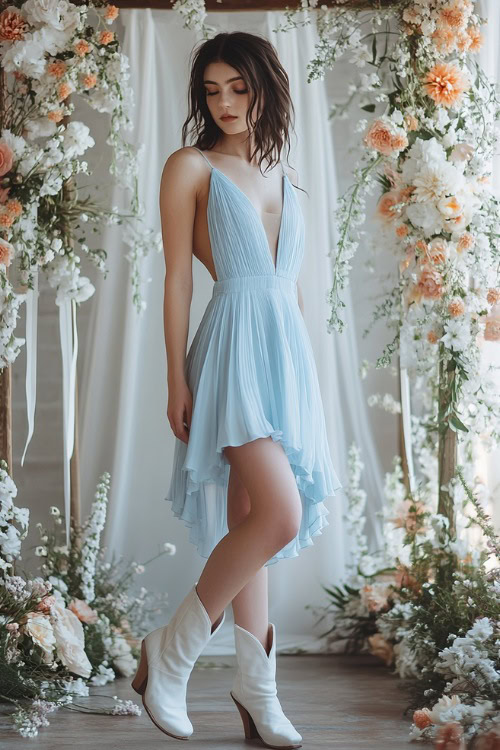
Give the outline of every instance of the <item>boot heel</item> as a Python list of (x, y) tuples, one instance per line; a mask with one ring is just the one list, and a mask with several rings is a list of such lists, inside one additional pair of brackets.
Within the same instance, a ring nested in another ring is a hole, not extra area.
[(230, 691), (230, 694), (237, 707), (241, 717), (243, 723), (245, 734), (245, 738), (248, 739), (260, 738), (258, 731), (252, 718), (248, 711), (238, 702)]
[(148, 669), (147, 658), (144, 639), (141, 644), (141, 656), (137, 671), (131, 685), (136, 692), (141, 695), (143, 694), (146, 688), (148, 675)]

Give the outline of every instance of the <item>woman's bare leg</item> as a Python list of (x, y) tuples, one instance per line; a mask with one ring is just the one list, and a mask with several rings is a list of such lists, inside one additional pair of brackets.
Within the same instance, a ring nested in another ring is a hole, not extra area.
[[(232, 601), (234, 622), (254, 635), (262, 644), (267, 654), (269, 650), (268, 637), (268, 568), (263, 566), (248, 582), (241, 590)], [(230, 530), (243, 521), (250, 511), (251, 503), (249, 494), (236, 471), (236, 467), (232, 465), (230, 471), (227, 496), (227, 523)]]
[(254, 577), (271, 557), (296, 536), (300, 525), (302, 510), (300, 496), (290, 464), (281, 444), (268, 437), (258, 439), (239, 446), (229, 446), (224, 449), (230, 463), (236, 470), (249, 495), (251, 506), (247, 516), (226, 534), (215, 547), (207, 561), (197, 584), (197, 592), (213, 623), (217, 621), (228, 604), (233, 601), (246, 584)]

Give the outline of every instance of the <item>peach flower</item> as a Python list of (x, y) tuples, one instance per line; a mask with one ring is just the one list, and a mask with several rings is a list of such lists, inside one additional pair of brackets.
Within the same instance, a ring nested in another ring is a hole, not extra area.
[(68, 670), (85, 678), (89, 677), (92, 670), (92, 666), (85, 652), (85, 638), (82, 624), (76, 615), (70, 610), (66, 608), (62, 600), (54, 606), (52, 620), (58, 658)]
[(20, 620), (23, 632), (30, 636), (34, 643), (42, 649), (45, 662), (49, 663), (53, 661), (53, 652), (56, 641), (52, 625), (50, 619), (45, 615), (39, 612), (28, 612)]
[(463, 735), (463, 727), (457, 722), (449, 722), (440, 727), (436, 737), (435, 750), (466, 750), (465, 741)]
[(433, 330), (430, 330), (427, 334), (427, 339), (430, 343), (435, 344), (438, 342), (439, 338), (438, 334)]
[(41, 599), (36, 608), (36, 609), (45, 613), (50, 613), (51, 608), (56, 602), (55, 597), (51, 595), (47, 595)]
[(440, 53), (449, 54), (454, 50), (457, 41), (456, 34), (448, 27), (443, 27), (439, 27), (433, 32), (432, 37), (434, 43), (437, 49)]
[(11, 199), (5, 204), (5, 208), (9, 213), (15, 217), (19, 217), (23, 212), (22, 205), (17, 199)]
[(373, 635), (368, 637), (368, 641), (371, 653), (384, 661), (387, 666), (391, 665), (393, 661), (393, 657), (394, 653), (392, 644), (385, 640), (379, 632)]
[(455, 297), (448, 303), (448, 311), (452, 317), (458, 317), (462, 315), (465, 311), (465, 306), (463, 300), (459, 297)]
[(417, 593), (421, 591), (421, 586), (415, 577), (411, 574), (410, 569), (406, 566), (400, 563), (397, 567), (397, 570), (395, 576), (395, 586), (401, 588), (407, 588), (412, 590)]
[(108, 31), (102, 31), (99, 36), (99, 43), (105, 45), (109, 44), (110, 43), (114, 40), (114, 32)]
[(401, 214), (401, 209), (395, 208), (395, 207), (400, 201), (399, 191), (395, 190), (391, 190), (382, 194), (377, 206), (377, 212), (380, 218), (387, 222), (391, 222), (392, 221)]
[(399, 224), (395, 229), (396, 236), (401, 239), (407, 236), (409, 231), (408, 227), (404, 224)]
[(29, 26), (24, 17), (14, 9), (5, 9), (0, 15), (0, 40), (14, 42), (24, 39), (24, 35), (28, 31)]
[(443, 287), (442, 289), (443, 280), (441, 274), (435, 269), (428, 267), (424, 267), (417, 284), (422, 293), (423, 296), (428, 299), (436, 299), (441, 297), (443, 293)]
[(14, 253), (14, 249), (13, 245), (6, 240), (0, 237), (0, 265), (4, 265), (7, 267), (9, 266), (12, 260)]
[(58, 97), (61, 101), (65, 99), (71, 94), (72, 90), (71, 86), (67, 83), (66, 82), (61, 84), (58, 88)]
[(469, 46), (469, 51), (474, 52), (478, 52), (482, 48), (484, 41), (484, 37), (478, 26), (473, 25), (468, 27), (467, 33), (470, 38), (471, 42)]
[(495, 317), (487, 316), (485, 319), (484, 339), (490, 341), (500, 341), (500, 316)]
[(80, 39), (74, 46), (75, 52), (81, 57), (82, 57), (89, 53), (91, 48), (89, 44), (86, 40)]
[(492, 288), (490, 288), (487, 293), (487, 299), (488, 303), (492, 305), (496, 305), (500, 300), (500, 289)]
[(48, 74), (53, 77), (59, 79), (63, 77), (67, 70), (67, 66), (65, 62), (61, 60), (56, 60), (48, 64), (47, 69)]
[(417, 130), (419, 126), (419, 122), (417, 118), (414, 116), (409, 114), (404, 116), (404, 122), (406, 127), (408, 131), (413, 131)]
[(97, 82), (97, 76), (94, 74), (87, 74), (82, 77), (82, 83), (85, 89), (89, 89), (95, 87), (95, 86)]
[(457, 246), (457, 252), (461, 253), (465, 250), (469, 250), (474, 246), (475, 242), (474, 236), (469, 232), (464, 232), (460, 237)]
[(49, 120), (56, 123), (60, 121), (63, 117), (63, 113), (61, 109), (57, 109), (50, 112), (48, 112), (47, 117)]
[(450, 63), (438, 63), (429, 71), (424, 80), (424, 88), (428, 96), (438, 104), (447, 107), (453, 106), (470, 86), (470, 82), (458, 67)]
[(415, 725), (418, 729), (422, 730), (431, 725), (432, 724), (431, 720), (429, 716), (429, 710), (425, 708), (423, 709), (414, 711), (413, 716), (413, 721)]
[(11, 170), (13, 163), (13, 153), (9, 145), (4, 141), (0, 140), (0, 176), (4, 176), (6, 174)]
[(68, 608), (77, 616), (80, 621), (88, 624), (92, 624), (98, 622), (98, 613), (93, 609), (84, 601), (75, 597), (69, 604)]
[(403, 133), (399, 134), (394, 134), (389, 124), (380, 120), (375, 120), (370, 126), (364, 137), (365, 145), (378, 151), (384, 155), (390, 155), (395, 151), (400, 151), (408, 145), (407, 137)]
[(447, 26), (456, 31), (463, 29), (467, 26), (468, 16), (460, 7), (447, 6), (440, 11), (439, 18), (440, 23)]
[(105, 20), (109, 21), (113, 21), (118, 17), (119, 9), (117, 6), (113, 5), (108, 5), (105, 10), (104, 15)]
[(428, 256), (429, 260), (436, 265), (445, 263), (449, 253), (447, 244), (445, 240), (439, 237), (432, 240), (429, 246)]

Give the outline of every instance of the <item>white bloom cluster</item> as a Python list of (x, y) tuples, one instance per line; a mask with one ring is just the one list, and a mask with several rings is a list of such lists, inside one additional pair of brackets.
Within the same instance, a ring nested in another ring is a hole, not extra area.
[(88, 603), (92, 602), (95, 597), (95, 577), (97, 556), (100, 548), (100, 536), (105, 524), (109, 489), (110, 485), (110, 474), (106, 471), (102, 476), (96, 490), (95, 497), (89, 516), (84, 528), (81, 556), (81, 565), (76, 572), (81, 575), (81, 583), (83, 599)]
[[(27, 536), (29, 521), (29, 508), (18, 508), (14, 503), (17, 493), (17, 487), (8, 473), (6, 462), (2, 459), (0, 463), (0, 568), (3, 572), (12, 567), (12, 560), (21, 559), (21, 541)], [(22, 590), (19, 585), (18, 577), (10, 577), (10, 585), (21, 594)], [(15, 524), (20, 524), (22, 531), (17, 528)]]

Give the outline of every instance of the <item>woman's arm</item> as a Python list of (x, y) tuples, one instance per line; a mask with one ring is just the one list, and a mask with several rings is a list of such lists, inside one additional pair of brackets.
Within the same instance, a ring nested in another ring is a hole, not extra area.
[(190, 396), (185, 377), (185, 363), (189, 324), (189, 318), (193, 287), (192, 270), (192, 259), (193, 227), (196, 209), (198, 170), (197, 160), (189, 150), (180, 149), (170, 155), (163, 169), (161, 180), (159, 197), (165, 265), (164, 298), (163, 310), (164, 318), (164, 331), (168, 373), (167, 377), (169, 397), (168, 415), (172, 429), (177, 437), (187, 442), (188, 434), (184, 424), (190, 425)]

